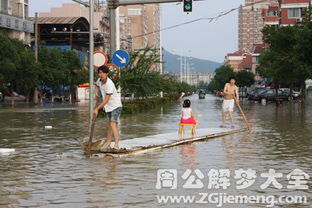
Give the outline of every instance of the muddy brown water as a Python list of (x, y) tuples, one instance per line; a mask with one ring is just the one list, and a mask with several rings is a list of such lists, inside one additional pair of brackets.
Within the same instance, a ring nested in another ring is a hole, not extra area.
[[(88, 136), (88, 117), (87, 106), (50, 104), (40, 106), (32, 106), (18, 105), (13, 108), (5, 105), (0, 106), (0, 148), (15, 148), (17, 153), (7, 156), (0, 156), (0, 207), (216, 207), (216, 204), (196, 204), (158, 203), (156, 197), (162, 195), (176, 195), (197, 194), (201, 192), (210, 193), (217, 193), (255, 195), (259, 194), (279, 196), (284, 195), (297, 195), (311, 197), (311, 178), (308, 190), (293, 190), (287, 189), (288, 182), (286, 175), (295, 169), (300, 169), (312, 177), (312, 108), (309, 104), (303, 111), (298, 103), (292, 105), (285, 103), (277, 109), (274, 104), (263, 105), (244, 102), (243, 107), (254, 129), (251, 134), (245, 132), (197, 143), (184, 145), (136, 156), (121, 158), (95, 158), (87, 159), (80, 148), (78, 141), (84, 137)], [(180, 114), (180, 103), (174, 103), (135, 115), (122, 117), (120, 129), (122, 139), (128, 139), (177, 131)], [(222, 100), (213, 96), (207, 95), (205, 100), (199, 100), (195, 94), (191, 99), (193, 108), (200, 123), (199, 129), (220, 126)], [(227, 169), (231, 171), (230, 181), (231, 185), (225, 189), (212, 190), (207, 188), (208, 178), (207, 173), (212, 169)], [(177, 189), (156, 189), (157, 175), (157, 169), (172, 169), (177, 170), (178, 176)], [(204, 188), (198, 189), (189, 189), (183, 188), (184, 182), (180, 176), (188, 169), (199, 169), (205, 176), (203, 180)], [(240, 169), (254, 169), (257, 174), (256, 182), (251, 186), (245, 189), (237, 190), (234, 177), (234, 171)], [(283, 177), (277, 180), (284, 187), (278, 190), (272, 186), (265, 189), (259, 188), (266, 180), (259, 175), (270, 170), (274, 168), (276, 172), (283, 173)], [(105, 137), (105, 119), (99, 119), (96, 124), (95, 137)], [(227, 204), (222, 207), (266, 207), (262, 204)], [(242, 118), (236, 108), (235, 114), (237, 126), (244, 126)], [(283, 207), (311, 207), (311, 201), (304, 205), (275, 205)], [(50, 131), (43, 128), (48, 125), (54, 126)]]

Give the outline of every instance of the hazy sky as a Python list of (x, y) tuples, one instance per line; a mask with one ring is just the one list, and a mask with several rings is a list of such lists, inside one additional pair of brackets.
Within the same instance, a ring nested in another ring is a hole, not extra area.
[[(225, 54), (237, 50), (238, 41), (237, 40), (238, 23), (237, 11), (219, 19), (218, 21), (210, 23), (207, 21), (201, 21), (162, 32), (164, 48), (179, 55), (182, 50), (190, 56), (219, 62), (223, 62)], [(244, 0), (219, 0), (215, 1), (209, 0), (198, 2), (193, 2), (193, 12), (189, 14), (183, 13), (182, 4), (162, 4), (162, 28), (178, 24), (202, 17), (213, 17), (223, 11), (227, 11), (238, 6), (244, 2)], [(62, 3), (71, 2), (71, 0), (30, 0), (30, 14), (34, 16), (34, 12), (44, 12), (49, 11), (51, 7), (58, 7), (62, 5)]]

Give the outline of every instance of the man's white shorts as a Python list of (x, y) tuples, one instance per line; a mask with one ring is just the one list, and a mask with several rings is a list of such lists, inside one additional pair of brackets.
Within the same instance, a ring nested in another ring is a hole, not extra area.
[(234, 104), (234, 99), (230, 99), (232, 100), (224, 100), (223, 103), (222, 108), (224, 113), (225, 112), (233, 112)]

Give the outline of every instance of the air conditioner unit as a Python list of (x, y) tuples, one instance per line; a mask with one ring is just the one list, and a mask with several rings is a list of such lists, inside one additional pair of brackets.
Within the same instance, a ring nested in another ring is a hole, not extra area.
[(298, 23), (302, 22), (302, 18), (297, 18), (296, 21)]

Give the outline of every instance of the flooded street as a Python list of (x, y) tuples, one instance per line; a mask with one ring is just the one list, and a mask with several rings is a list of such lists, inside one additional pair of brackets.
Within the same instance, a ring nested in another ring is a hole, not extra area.
[[(249, 120), (253, 126), (253, 133), (245, 132), (192, 144), (184, 145), (140, 155), (121, 158), (96, 158), (88, 159), (84, 156), (78, 141), (88, 135), (88, 107), (69, 105), (52, 105), (33, 107), (18, 106), (14, 108), (6, 106), (0, 107), (0, 148), (15, 148), (17, 152), (8, 156), (0, 156), (0, 207), (143, 207), (216, 207), (216, 204), (173, 204), (157, 203), (156, 195), (170, 195), (193, 194), (198, 192), (255, 195), (259, 194), (284, 195), (304, 195), (311, 199), (311, 178), (309, 185), (309, 190), (291, 190), (286, 188), (288, 181), (286, 176), (295, 169), (300, 169), (312, 177), (312, 107), (307, 105), (304, 112), (298, 103), (292, 105), (285, 103), (277, 109), (274, 104), (260, 105), (245, 102), (243, 107)], [(178, 131), (178, 126), (181, 108), (180, 103), (172, 103), (144, 113), (122, 117), (120, 130), (122, 139), (128, 139)], [(193, 109), (200, 124), (198, 128), (218, 127), (221, 123), (221, 108), (222, 100), (211, 95), (207, 95), (205, 100), (198, 100), (198, 95), (191, 96)], [(207, 173), (212, 169), (229, 169), (231, 173), (231, 185), (226, 189), (208, 190), (207, 185)], [(156, 189), (157, 175), (157, 169), (176, 169), (180, 178), (177, 189)], [(199, 190), (182, 188), (184, 182), (180, 176), (188, 169), (200, 169), (204, 174), (204, 188)], [(234, 171), (240, 169), (254, 169), (257, 173), (256, 182), (248, 188), (237, 190), (235, 186)], [(271, 186), (265, 189), (259, 187), (267, 180), (261, 177), (260, 173), (267, 173), (271, 168), (279, 173), (283, 173), (283, 177), (276, 179), (284, 188), (278, 189)], [(104, 128), (105, 120), (100, 118), (96, 125), (95, 137), (105, 137), (106, 133)], [(223, 207), (265, 207), (265, 205), (243, 204), (228, 204)], [(243, 119), (235, 108), (236, 122), (238, 126), (244, 126)], [(304, 205), (284, 205), (279, 207), (312, 207), (311, 203)], [(54, 126), (50, 131), (43, 128), (48, 125)]]

